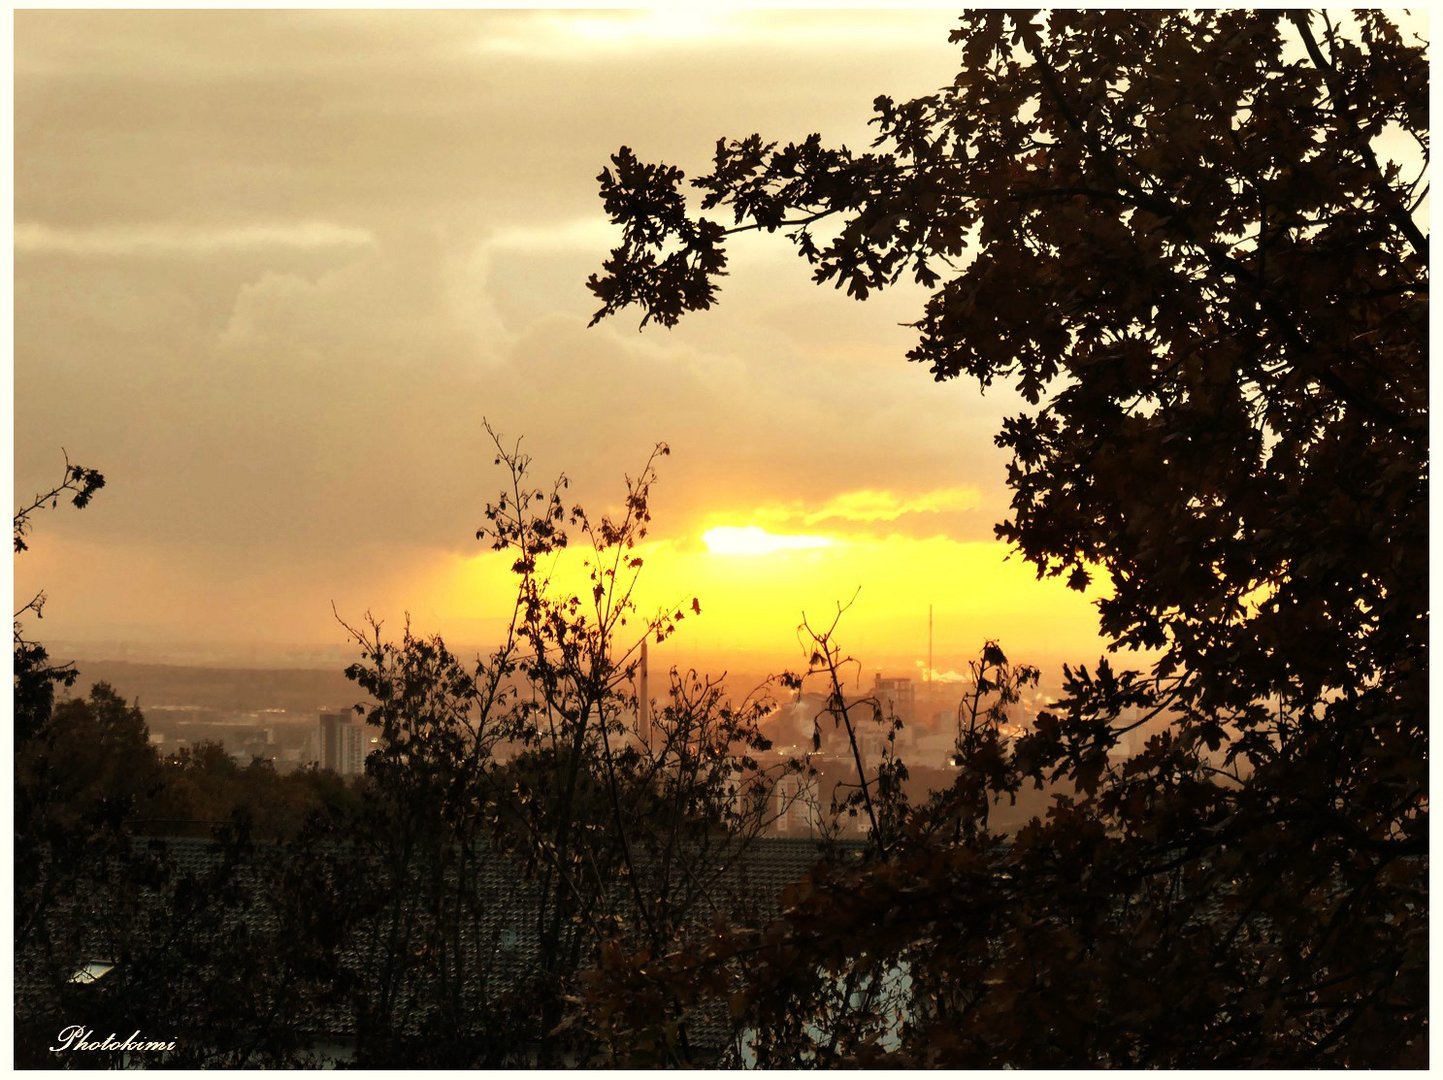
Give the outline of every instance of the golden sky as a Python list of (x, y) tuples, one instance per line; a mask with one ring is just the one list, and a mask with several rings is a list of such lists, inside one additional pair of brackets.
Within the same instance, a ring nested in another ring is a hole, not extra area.
[(956, 668), (989, 636), (1018, 656), (1096, 655), (1095, 614), (1087, 600), (1035, 575), (991, 537), (1008, 504), (994, 431), (1019, 402), (1004, 389), (938, 383), (903, 359), (922, 297), (906, 289), (861, 303), (811, 285), (805, 267), (779, 237), (738, 240), (719, 308), (666, 331), (624, 319), (585, 329), (595, 303), (583, 285), (613, 242), (594, 178), (620, 144), (699, 174), (718, 136), (805, 137), (863, 145), (872, 98), (926, 93), (952, 78), (948, 12), (254, 11), (56, 12), (15, 12), (15, 496), (46, 487), (68, 454), (109, 478), (91, 509), (46, 514), (16, 568), (16, 593), (49, 592), (41, 639), (162, 655), (177, 643), (280, 658), (284, 648), (344, 645), (331, 605), (353, 620), (369, 609), (395, 627), (408, 610), (417, 629), (484, 645), (505, 611), (505, 569), (473, 540), (485, 500), (500, 486), (481, 418), (533, 454), (538, 480), (566, 471), (576, 500), (604, 511), (658, 440), (666, 442), (642, 596), (649, 605), (699, 597), (704, 610), (675, 639), (676, 655), (703, 662), (739, 651), (794, 664), (801, 612), (823, 619), (856, 593), (844, 626), (850, 650), (901, 672), (925, 658), (927, 610), (934, 607), (936, 667)]

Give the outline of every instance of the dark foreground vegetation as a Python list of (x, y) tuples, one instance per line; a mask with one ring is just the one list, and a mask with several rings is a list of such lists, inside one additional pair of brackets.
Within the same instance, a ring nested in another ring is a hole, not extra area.
[[(663, 325), (714, 303), (727, 233), (750, 228), (787, 234), (817, 277), (863, 298), (907, 275), (930, 289), (912, 356), (940, 378), (1013, 381), (1030, 405), (996, 436), (1011, 452), (1012, 515), (997, 530), (1043, 573), (1111, 585), (1099, 617), (1117, 652), (1067, 674), (1064, 693), (1020, 739), (1002, 738), (1006, 711), (1035, 673), (990, 644), (979, 657), (952, 788), (911, 806), (892, 755), (862, 771), (849, 807), (868, 824), (866, 843), (774, 860), (760, 838), (770, 785), (800, 762), (761, 769), (757, 703), (730, 704), (706, 679), (676, 674), (641, 732), (634, 686), (640, 641), (666, 637), (698, 604), (646, 617), (630, 605), (655, 462), (630, 482), (621, 518), (594, 521), (530, 479), (520, 450), (497, 445), (511, 482), (478, 535), (512, 556), (519, 586), (510, 639), (477, 666), (462, 665), (439, 640), (353, 629), (361, 659), (351, 670), (381, 740), (358, 789), (296, 779), (297, 800), (238, 794), (214, 845), (146, 841), (134, 820), (211, 783), (199, 759), (168, 766), (145, 756), (142, 719), (108, 690), (52, 709), (53, 685), (72, 677), (16, 632), (18, 1058), (41, 1064), (63, 1023), (176, 1040), (176, 1050), (131, 1064), (285, 1064), (331, 1055), (371, 1065), (699, 1064), (1075, 1067), (1421, 1067), (1427, 1063), (1427, 237), (1415, 221), (1428, 160), (1427, 56), (1380, 12), (1334, 16), (1289, 12), (1070, 11), (1041, 17), (987, 10), (960, 20), (957, 82), (910, 103), (878, 98), (873, 152), (749, 138), (718, 142), (713, 172), (692, 182), (725, 223), (689, 214), (679, 171), (621, 150), (601, 177), (604, 202), (625, 236), (592, 283), (607, 316), (632, 304)], [(876, 723), (841, 697), (835, 628), (814, 634), (809, 678), (838, 689), (820, 723)], [(990, 808), (1028, 786), (1062, 785), (1047, 813), (1007, 837), (989, 827)], [(548, 593), (544, 566), (568, 543), (584, 549), (593, 588), (578, 597)], [(1110, 755), (1136, 713), (1168, 724), (1125, 764)], [(1138, 647), (1158, 657), (1148, 671), (1125, 670), (1119, 657)], [(99, 960), (115, 966), (88, 983), (70, 977)], [(525, 749), (503, 764), (491, 752), (505, 739)], [(240, 769), (237, 793), (272, 781)], [(66, 475), (88, 499), (95, 475)]]

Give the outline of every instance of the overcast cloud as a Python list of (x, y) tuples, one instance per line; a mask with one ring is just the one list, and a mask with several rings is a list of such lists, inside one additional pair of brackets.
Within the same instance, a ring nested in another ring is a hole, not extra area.
[[(685, 545), (716, 523), (982, 541), (1005, 511), (1001, 460), (990, 439), (1013, 398), (962, 384), (939, 385), (903, 359), (921, 297), (909, 291), (860, 304), (810, 285), (805, 267), (777, 237), (736, 243), (720, 307), (667, 333), (624, 319), (586, 330), (593, 303), (583, 284), (614, 241), (595, 194), (595, 176), (620, 144), (700, 172), (717, 137), (750, 133), (864, 143), (872, 97), (924, 92), (949, 81), (955, 65), (945, 12), (750, 12), (688, 20), (632, 12), (18, 12), (15, 16), (16, 496), (44, 487), (59, 470), (61, 448), (111, 481), (90, 510), (45, 519), (36, 549), (17, 564), (17, 589), (47, 585), (54, 633), (83, 639), (113, 633), (237, 636), (265, 613), (303, 628), (341, 604), (407, 603), (405, 586), (386, 577), (438, 553), (471, 552), (484, 498), (498, 485), (481, 421), (525, 442), (543, 475), (566, 470), (580, 499), (604, 504), (659, 439), (672, 445), (657, 498), (657, 535)], [(265, 602), (227, 622), (203, 584), (220, 577), (236, 595), (264, 595)]]

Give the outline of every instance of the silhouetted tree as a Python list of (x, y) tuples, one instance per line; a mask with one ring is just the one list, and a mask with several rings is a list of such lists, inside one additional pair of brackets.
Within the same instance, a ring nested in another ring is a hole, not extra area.
[[(952, 85), (910, 101), (875, 100), (873, 152), (749, 138), (718, 141), (712, 172), (692, 182), (723, 222), (689, 213), (680, 171), (620, 150), (600, 177), (603, 202), (624, 239), (590, 283), (606, 316), (633, 304), (664, 326), (713, 303), (727, 234), (783, 231), (822, 282), (862, 298), (907, 276), (930, 289), (910, 356), (940, 379), (1010, 380), (1030, 407), (1005, 421), (995, 441), (1011, 451), (1012, 514), (996, 530), (1038, 568), (1080, 589), (1102, 573), (1101, 628), (1117, 648), (1154, 650), (1151, 672), (1068, 669), (1065, 696), (1002, 756), (962, 764), (996, 793), (1022, 781), (1071, 784), (1050, 813), (1001, 846), (980, 821), (958, 841), (919, 840), (871, 872), (823, 880), (774, 933), (745, 971), (763, 1060), (972, 1065), (1394, 1065), (1426, 1061), (1427, 611), (1427, 237), (1416, 217), (1428, 187), (1427, 51), (1381, 12), (981, 11), (964, 15), (953, 35), (962, 63)], [(860, 963), (911, 972), (905, 1021), (889, 1029), (873, 1016), (819, 1029), (806, 1018), (831, 974)], [(1169, 724), (1126, 766), (1112, 759), (1123, 732), (1159, 717)]]
[[(83, 729), (73, 747), (94, 763), (99, 756), (112, 777), (122, 776), (125, 764), (133, 764), (133, 743), (146, 744), (144, 721), (129, 712), (108, 687), (97, 687), (90, 703), (73, 704), (60, 730), (49, 728), (56, 686), (71, 687), (79, 674), (72, 664), (52, 664), (45, 646), (24, 637), (23, 616), (42, 617), (46, 596), (40, 591), (13, 615), (13, 700), (15, 760), (15, 857), (16, 943), (23, 945), (47, 910), (45, 899), (54, 892), (57, 881), (72, 880), (78, 866), (66, 864), (90, 838), (90, 814), (102, 812), (113, 828), (134, 792), (113, 793), (108, 786), (71, 769), (52, 745)], [(13, 520), (15, 554), (26, 552), (34, 514), (68, 496), (73, 505), (82, 509), (105, 483), (101, 473), (70, 463), (67, 456), (62, 481), (16, 510)], [(111, 767), (107, 750), (114, 749), (119, 760)], [(63, 850), (51, 853), (51, 841), (60, 841)]]
[[(672, 671), (665, 698), (642, 705), (635, 689), (643, 641), (661, 642), (701, 606), (695, 601), (649, 616), (638, 613), (632, 593), (644, 563), (636, 548), (647, 534), (658, 447), (638, 477), (628, 479), (622, 513), (597, 520), (563, 501), (565, 477), (546, 489), (533, 485), (529, 457), (496, 439), (498, 463), (507, 473), (507, 487), (489, 507), (479, 537), (511, 559), (518, 589), (504, 641), (491, 655), (466, 666), (436, 637), (385, 641), (378, 623), (350, 630), (364, 657), (347, 671), (374, 703), (364, 711), (379, 740), (367, 763), (366, 804), (356, 832), (369, 854), (357, 888), (367, 953), (352, 982), (363, 1064), (407, 1059), (448, 1066), (592, 1061), (599, 1044), (573, 1014), (577, 974), (605, 950), (627, 955), (668, 950), (694, 932), (704, 903), (720, 902), (716, 884), (768, 819), (770, 782), (787, 764), (764, 769), (753, 754), (768, 745), (757, 729), (761, 703), (731, 704), (716, 682)], [(555, 559), (579, 536), (588, 590), (572, 595), (551, 584)], [(522, 920), (510, 930), (533, 944), (522, 961), (498, 960), (497, 908)], [(686, 1025), (672, 999), (669, 1041), (655, 1047), (658, 1062), (688, 1061)], [(494, 895), (496, 860), (511, 866), (517, 879), (505, 895)], [(500, 984), (475, 975), (511, 963)]]

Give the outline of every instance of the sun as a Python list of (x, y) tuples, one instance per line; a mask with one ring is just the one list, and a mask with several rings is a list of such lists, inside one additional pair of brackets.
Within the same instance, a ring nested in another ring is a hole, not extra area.
[(719, 526), (708, 530), (701, 537), (710, 553), (728, 556), (758, 556), (775, 554), (781, 552), (835, 547), (836, 541), (826, 536), (786, 534), (773, 534), (757, 526)]

